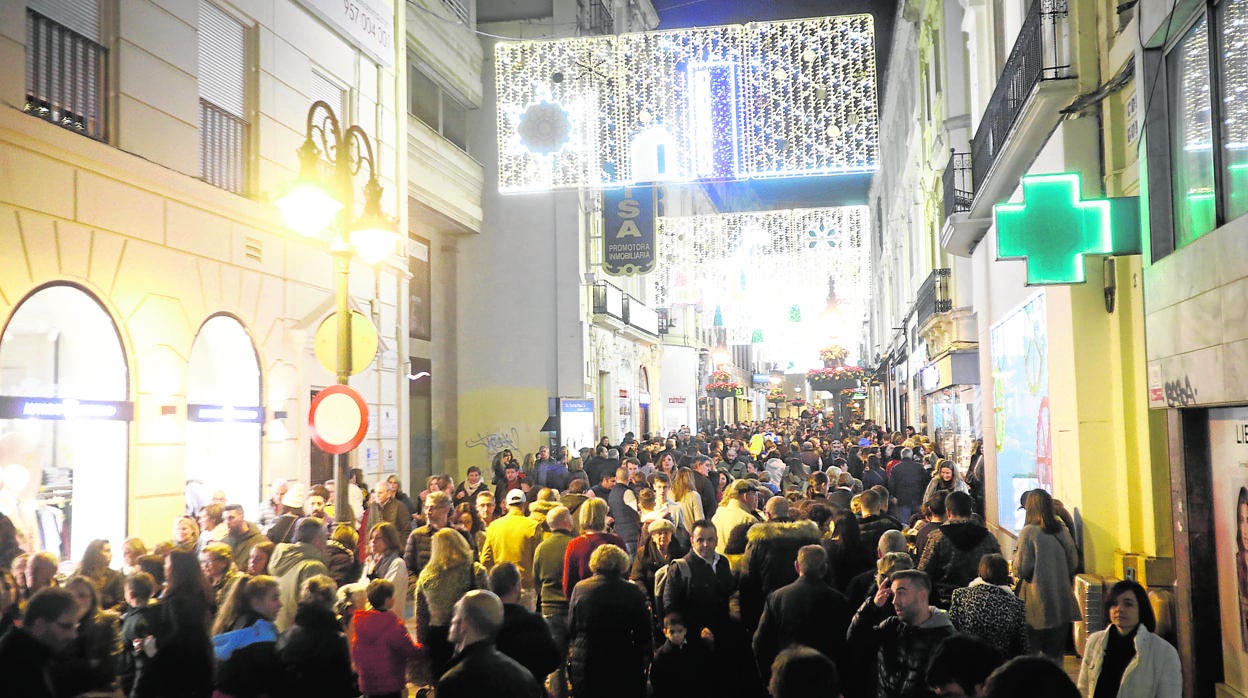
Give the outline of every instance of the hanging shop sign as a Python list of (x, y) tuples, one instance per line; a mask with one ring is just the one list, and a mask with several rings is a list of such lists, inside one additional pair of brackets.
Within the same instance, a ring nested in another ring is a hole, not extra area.
[(131, 421), (133, 417), (133, 403), (128, 401), (104, 401), (80, 400), (69, 398), (51, 398), (0, 396), (0, 419), (33, 419), (56, 420), (90, 419), (124, 421)]
[(617, 276), (630, 276), (648, 273), (654, 269), (657, 259), (655, 215), (655, 191), (653, 187), (645, 186), (610, 190), (604, 191), (604, 225), (603, 268), (605, 273)]
[(1073, 284), (1085, 282), (1084, 256), (1091, 254), (1112, 255), (1139, 254), (1141, 250), (1141, 232), (1138, 197), (1121, 197), (1084, 200), (1081, 195), (1081, 176), (1076, 173), (1022, 176), (1023, 202), (998, 204), (993, 208), (998, 240), (998, 259), (1025, 259), (1027, 285)]
[(220, 423), (263, 423), (265, 419), (265, 409), (260, 406), (246, 406), (242, 407), (223, 405), (195, 404), (187, 404), (187, 420), (193, 422)]

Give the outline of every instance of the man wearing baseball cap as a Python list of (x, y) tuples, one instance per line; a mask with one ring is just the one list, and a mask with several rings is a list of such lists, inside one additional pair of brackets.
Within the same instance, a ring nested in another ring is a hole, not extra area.
[(753, 524), (761, 521), (756, 514), (758, 503), (758, 490), (755, 481), (745, 478), (734, 481), (727, 486), (724, 497), (726, 504), (718, 508), (712, 519), (717, 531), (725, 532), (719, 536), (716, 552), (723, 555), (730, 533), (738, 526), (744, 524)]
[(502, 562), (511, 562), (517, 565), (522, 579), (522, 601), (532, 610), (531, 600), (534, 599), (533, 561), (535, 548), (542, 538), (536, 521), (526, 516), (524, 509), (526, 501), (525, 493), (519, 489), (509, 490), (503, 500), (508, 512), (490, 523), (486, 530), (486, 539), (480, 553), (481, 563), (488, 569)]

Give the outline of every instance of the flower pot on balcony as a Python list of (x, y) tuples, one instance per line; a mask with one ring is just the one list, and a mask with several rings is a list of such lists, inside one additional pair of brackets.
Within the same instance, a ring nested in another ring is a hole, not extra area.
[(814, 390), (818, 390), (827, 391), (835, 393), (841, 390), (851, 388), (857, 388), (858, 382), (856, 378), (816, 378), (808, 380), (810, 387)]
[(736, 394), (736, 389), (713, 389), (708, 391), (709, 395), (714, 398), (721, 399), (730, 397), (734, 397)]

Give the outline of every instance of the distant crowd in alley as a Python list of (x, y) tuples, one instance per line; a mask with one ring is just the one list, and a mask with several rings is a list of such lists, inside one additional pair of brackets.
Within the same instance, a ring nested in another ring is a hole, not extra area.
[(25, 536), (0, 514), (0, 694), (32, 698), (86, 696), (245, 698), (395, 696), (521, 698), (687, 698), (697, 695), (787, 698), (1053, 697), (1180, 696), (1182, 679), (1177, 651), (1160, 635), (1146, 591), (1132, 580), (1111, 585), (1104, 600), (1106, 628), (1087, 638), (1077, 682), (1063, 669), (1078, 611), (1071, 581), (1083, 564), (1071, 514), (1043, 488), (1022, 494), (1025, 523), (1008, 559), (982, 517), (986, 484), (980, 443), (964, 466), (947, 459), (923, 435), (867, 422), (836, 423), (808, 410), (801, 418), (680, 430), (570, 451), (541, 445), (526, 455), (504, 450), (455, 479), (446, 473), (429, 477), (420, 493), (408, 495), (394, 474), (370, 487), (364, 472), (351, 471), (346, 511), (335, 511), (333, 483), (275, 482), (255, 521), (221, 491), (174, 521), (169, 540), (95, 540), (71, 563), (21, 545)]

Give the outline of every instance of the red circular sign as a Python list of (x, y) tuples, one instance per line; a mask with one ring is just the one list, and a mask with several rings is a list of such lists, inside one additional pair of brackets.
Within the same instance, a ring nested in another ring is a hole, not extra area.
[(346, 385), (333, 385), (317, 393), (310, 406), (308, 421), (313, 443), (326, 453), (343, 454), (355, 449), (363, 441), (368, 425), (368, 406), (358, 392)]

